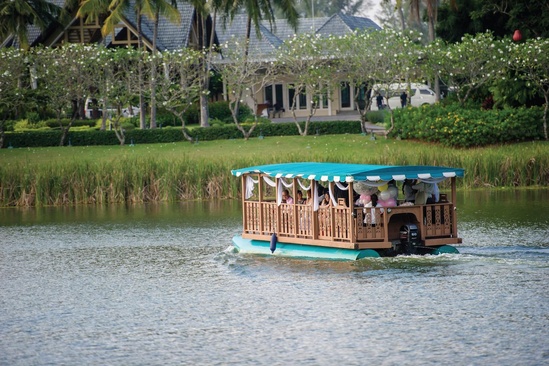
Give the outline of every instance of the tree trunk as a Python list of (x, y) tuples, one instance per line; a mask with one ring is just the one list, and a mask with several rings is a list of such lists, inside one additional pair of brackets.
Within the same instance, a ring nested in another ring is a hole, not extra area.
[(146, 119), (145, 121), (146, 114), (145, 105), (143, 95), (143, 59), (142, 55), (143, 51), (143, 46), (141, 28), (141, 12), (139, 8), (137, 10), (137, 20), (138, 42), (138, 49), (140, 53), (139, 55), (138, 70), (139, 105), (140, 115), (139, 114), (140, 121), (140, 129), (146, 129)]
[(157, 45), (156, 47), (158, 33), (159, 13), (157, 9), (155, 16), (153, 35), (153, 49), (152, 51), (153, 57), (151, 69), (151, 89), (150, 112), (150, 128), (154, 130), (157, 126), (156, 119), (156, 72), (157, 74), (156, 65), (156, 58), (154, 57), (157, 53)]
[(5, 121), (4, 118), (1, 122), (0, 120), (0, 149), (2, 149), (4, 145), (5, 134), (5, 130), (4, 125), (5, 125)]
[[(202, 64), (202, 68), (201, 91), (199, 100), (200, 104), (200, 127), (209, 127), (208, 90), (209, 92), (210, 76), (210, 61), (212, 48), (213, 36), (210, 40), (209, 49), (211, 50), (205, 54), (201, 60)], [(202, 40), (202, 48), (204, 49), (207, 42), (206, 29), (206, 22), (204, 16), (201, 14), (197, 14), (197, 21), (200, 25)]]

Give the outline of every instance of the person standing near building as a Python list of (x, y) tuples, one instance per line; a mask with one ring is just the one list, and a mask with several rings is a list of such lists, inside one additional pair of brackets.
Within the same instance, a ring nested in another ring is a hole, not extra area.
[(376, 97), (376, 101), (378, 110), (379, 110), (383, 109), (383, 96), (378, 92)]

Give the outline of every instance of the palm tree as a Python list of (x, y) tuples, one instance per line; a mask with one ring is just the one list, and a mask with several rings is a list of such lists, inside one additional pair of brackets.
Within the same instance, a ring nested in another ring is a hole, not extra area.
[[(174, 23), (180, 22), (180, 14), (177, 8), (177, 0), (172, 0), (168, 1), (162, 0), (138, 0), (135, 4), (138, 38), (138, 48), (142, 50), (143, 46), (141, 28), (142, 14), (153, 20), (154, 24), (152, 51), (155, 54), (157, 50), (158, 26), (160, 15), (164, 16), (170, 21)], [(101, 16), (110, 13), (105, 20), (102, 29), (103, 36), (110, 34), (123, 17), (125, 12), (130, 10), (132, 5), (129, 0), (84, 0), (81, 5), (77, 15), (84, 17), (91, 21), (97, 19), (101, 20)], [(151, 128), (156, 128), (156, 123), (155, 87), (153, 82), (151, 89)], [(145, 113), (142, 92), (140, 92), (140, 124), (142, 129), (145, 128)], [(154, 80), (156, 76), (156, 70), (153, 66), (151, 78)], [(143, 65), (140, 63), (138, 71), (142, 74)], [(140, 84), (142, 84), (142, 76), (140, 78)]]
[(56, 5), (46, 0), (0, 0), (0, 41), (5, 40), (11, 36), (15, 37), (19, 44), (20, 48), (27, 50), (30, 46), (28, 40), (28, 27), (33, 24), (41, 29), (44, 29), (55, 21), (61, 9)]
[[(296, 8), (296, 0), (223, 0), (223, 4), (224, 16), (233, 19), (242, 9), (246, 11), (247, 16), (247, 20), (244, 55), (244, 63), (248, 59), (250, 41), (252, 21), (255, 27), (256, 33), (260, 38), (260, 30), (261, 20), (266, 19), (272, 27), (276, 20), (273, 5), (280, 10), (292, 28), (296, 29), (298, 24), (299, 15)], [(237, 109), (236, 114), (238, 114), (238, 104)]]
[[(215, 36), (214, 38), (217, 14), (218, 10), (222, 8), (224, 0), (213, 0), (209, 2), (202, 0), (188, 0), (190, 4), (194, 7), (196, 14), (195, 20), (196, 22), (196, 29), (198, 29), (202, 50), (198, 50), (203, 52), (203, 56), (200, 62), (201, 74), (201, 81), (200, 86), (201, 92), (199, 97), (200, 111), (200, 127), (209, 127), (209, 123), (208, 94), (210, 82), (211, 60), (213, 56)], [(208, 38), (207, 29), (207, 21), (209, 15), (212, 20), (211, 33)]]
[[(257, 34), (260, 34), (260, 30), (261, 20), (266, 19), (272, 27), (276, 19), (274, 9), (275, 7), (281, 10), (284, 17), (293, 28), (296, 29), (298, 24), (299, 15), (296, 6), (296, 0), (224, 0), (224, 9), (225, 16), (229, 16), (232, 20), (236, 14), (243, 9), (248, 16), (247, 20), (246, 37), (247, 43), (249, 43), (252, 23), (254, 24)], [(249, 49), (246, 49), (246, 56)]]

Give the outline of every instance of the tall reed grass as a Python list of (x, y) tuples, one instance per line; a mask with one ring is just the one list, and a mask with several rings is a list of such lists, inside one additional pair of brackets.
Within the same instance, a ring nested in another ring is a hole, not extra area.
[(549, 143), (537, 142), (477, 149), (459, 150), (432, 145), (390, 140), (371, 141), (367, 136), (343, 136), (293, 137), (257, 139), (247, 142), (232, 140), (202, 143), (198, 146), (183, 143), (169, 146), (143, 145), (138, 149), (95, 148), (80, 154), (70, 154), (68, 148), (53, 148), (11, 152), (0, 150), (0, 206), (38, 206), (153, 202), (238, 197), (240, 193), (240, 180), (232, 176), (230, 171), (237, 168), (279, 162), (302, 161), (324, 161), (392, 165), (436, 165), (465, 168), (465, 178), (458, 180), (458, 187), (465, 189), (480, 187), (549, 187)]

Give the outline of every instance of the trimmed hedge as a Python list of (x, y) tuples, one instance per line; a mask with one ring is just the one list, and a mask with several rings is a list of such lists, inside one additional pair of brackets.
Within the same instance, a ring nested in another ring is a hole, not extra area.
[[(38, 147), (59, 146), (61, 131), (57, 130), (46, 131), (5, 132), (4, 147)], [(149, 129), (143, 130), (137, 129), (125, 131), (125, 144), (138, 143), (164, 143), (185, 141), (180, 128), (163, 128), (161, 129)], [(70, 131), (64, 144), (76, 146), (109, 145), (118, 145), (119, 141), (113, 131), (87, 130), (83, 131)], [(196, 141), (200, 141), (224, 139), (240, 139), (244, 137), (233, 123), (222, 126), (214, 126), (207, 128), (196, 128), (186, 131)], [(320, 134), (361, 134), (360, 123), (355, 121), (329, 121), (327, 122), (312, 122), (309, 126), (309, 135)], [(282, 123), (258, 124), (250, 137), (267, 136), (287, 136), (300, 134), (294, 122)], [(247, 130), (251, 125), (244, 125)], [(302, 129), (305, 123), (301, 123)]]
[(467, 109), (454, 104), (450, 105), (437, 105), (414, 108), (396, 109), (394, 113), (395, 119), (395, 127), (390, 136), (405, 139), (415, 139), (424, 141), (440, 143), (447, 146), (464, 148), (484, 146), (494, 144), (536, 140), (543, 139), (543, 111), (541, 107), (495, 110)]

